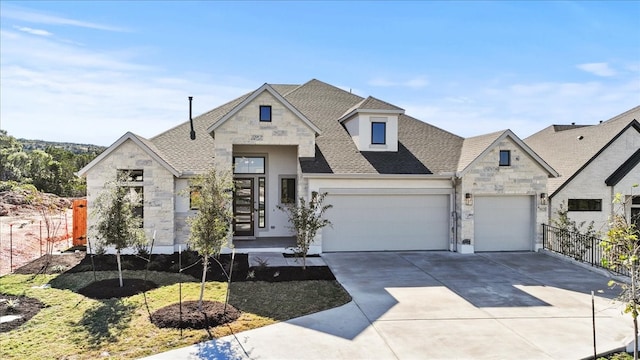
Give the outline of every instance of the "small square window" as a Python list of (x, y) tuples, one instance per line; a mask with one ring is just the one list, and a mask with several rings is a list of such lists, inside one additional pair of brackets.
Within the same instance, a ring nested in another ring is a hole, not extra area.
[(264, 105), (260, 105), (260, 122), (271, 122), (272, 118), (272, 110), (271, 106)]
[(499, 166), (510, 166), (510, 150), (500, 150), (499, 155), (500, 156), (499, 161)]
[(282, 178), (281, 183), (280, 202), (283, 204), (294, 203), (296, 200), (296, 178)]
[(382, 122), (372, 122), (371, 125), (371, 143), (374, 144), (386, 144), (386, 123)]

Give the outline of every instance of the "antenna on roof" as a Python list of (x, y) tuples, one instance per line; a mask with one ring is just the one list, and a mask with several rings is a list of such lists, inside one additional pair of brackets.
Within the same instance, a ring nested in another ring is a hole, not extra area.
[(190, 96), (188, 97), (189, 101), (189, 114), (190, 128), (191, 126), (190, 132), (190, 136), (191, 140), (195, 140), (196, 138), (196, 134), (194, 128), (192, 116), (192, 104), (193, 96)]

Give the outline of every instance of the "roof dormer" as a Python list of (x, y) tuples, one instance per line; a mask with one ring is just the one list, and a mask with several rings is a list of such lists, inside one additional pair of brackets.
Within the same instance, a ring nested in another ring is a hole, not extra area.
[(348, 110), (339, 120), (344, 126), (352, 138), (359, 151), (397, 152), (398, 148), (398, 118), (405, 110), (372, 97), (368, 97)]

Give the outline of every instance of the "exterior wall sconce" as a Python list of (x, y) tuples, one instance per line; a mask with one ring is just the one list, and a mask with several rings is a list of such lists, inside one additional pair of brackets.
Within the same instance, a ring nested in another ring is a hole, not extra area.
[(543, 205), (547, 205), (547, 194), (545, 193), (541, 193), (540, 196), (540, 204)]
[(473, 198), (471, 193), (466, 193), (465, 196), (465, 204), (469, 206), (473, 205)]

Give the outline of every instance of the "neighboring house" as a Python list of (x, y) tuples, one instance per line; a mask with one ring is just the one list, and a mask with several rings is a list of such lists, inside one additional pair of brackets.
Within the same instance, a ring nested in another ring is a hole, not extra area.
[(640, 185), (640, 105), (611, 119), (595, 125), (552, 125), (527, 138), (525, 142), (549, 163), (555, 169), (560, 173), (560, 177), (548, 181), (550, 208), (550, 219), (557, 218), (557, 213), (561, 205), (569, 211), (569, 217), (578, 223), (585, 222), (585, 228), (592, 220), (596, 230), (606, 234), (608, 220), (615, 210), (615, 206), (611, 203), (618, 192), (633, 205), (627, 208), (626, 218), (638, 223), (640, 216), (640, 188), (631, 188), (635, 183)]
[(451, 250), (460, 252), (517, 250), (532, 251), (541, 247), (540, 224), (547, 220), (547, 207), (539, 200), (547, 191), (548, 178), (558, 174), (510, 130), (467, 139), (455, 135), (406, 115), (403, 109), (372, 97), (364, 98), (317, 80), (312, 80), (302, 85), (265, 84), (256, 90), (193, 119), (197, 137), (190, 141), (188, 121), (150, 139), (127, 133), (79, 172), (87, 179), (89, 209), (106, 181), (114, 179), (119, 171), (133, 171), (135, 175), (122, 185), (136, 187), (144, 194), (143, 218), (145, 231), (150, 235), (156, 232), (156, 252), (172, 252), (187, 242), (189, 231), (185, 218), (196, 213), (189, 201), (190, 179), (212, 167), (234, 174), (235, 188), (233, 199), (234, 223), (233, 246), (240, 251), (282, 251), (292, 236), (286, 216), (276, 206), (302, 196), (308, 199), (312, 191), (327, 192), (326, 203), (334, 206), (326, 214), (333, 224), (318, 235), (311, 251)]

